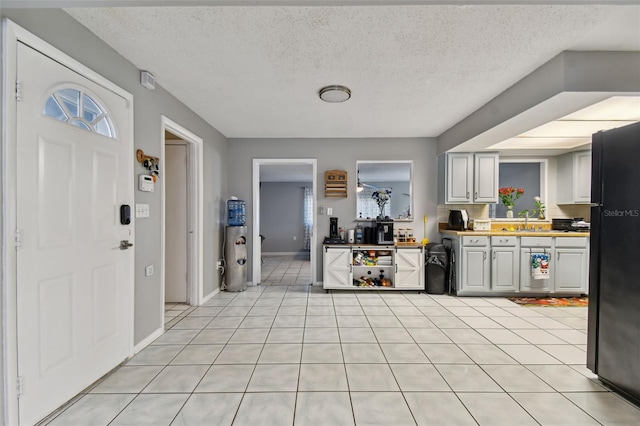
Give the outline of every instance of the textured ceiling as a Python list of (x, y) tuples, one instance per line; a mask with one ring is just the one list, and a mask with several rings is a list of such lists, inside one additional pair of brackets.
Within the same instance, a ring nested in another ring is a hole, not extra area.
[[(73, 8), (66, 11), (138, 67), (153, 73), (158, 83), (229, 138), (350, 137), (436, 137), (563, 50), (640, 50), (640, 6), (574, 5), (488, 5), (477, 6), (429, 5), (425, 6), (254, 6), (95, 8)], [(317, 91), (329, 84), (347, 85), (352, 91), (352, 99), (342, 104), (328, 104), (318, 100)]]

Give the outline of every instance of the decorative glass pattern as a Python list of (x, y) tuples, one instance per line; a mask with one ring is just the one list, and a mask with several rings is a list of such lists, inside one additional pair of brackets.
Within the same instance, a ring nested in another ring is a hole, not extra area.
[(101, 107), (99, 103), (87, 94), (79, 90), (71, 88), (65, 88), (57, 91), (48, 97), (43, 110), (43, 115), (79, 128), (111, 138), (115, 139), (115, 132), (110, 118), (105, 109)]

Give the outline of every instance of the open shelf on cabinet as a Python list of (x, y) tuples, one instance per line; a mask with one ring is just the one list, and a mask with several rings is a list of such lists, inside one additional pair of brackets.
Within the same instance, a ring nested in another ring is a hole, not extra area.
[(394, 264), (393, 251), (388, 249), (353, 249), (352, 254), (353, 278), (353, 285), (357, 287), (370, 288), (393, 288)]

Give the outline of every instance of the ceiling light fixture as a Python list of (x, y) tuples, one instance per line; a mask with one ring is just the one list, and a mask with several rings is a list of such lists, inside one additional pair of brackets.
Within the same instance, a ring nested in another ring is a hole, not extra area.
[(338, 85), (331, 85), (321, 88), (319, 91), (319, 95), (320, 99), (326, 102), (333, 103), (338, 103), (346, 101), (351, 98), (351, 93), (350, 89), (344, 86)]

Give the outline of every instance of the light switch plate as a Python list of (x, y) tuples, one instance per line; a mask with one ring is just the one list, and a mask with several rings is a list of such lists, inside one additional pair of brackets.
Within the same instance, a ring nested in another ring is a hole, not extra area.
[(154, 265), (150, 265), (145, 267), (145, 276), (152, 276), (154, 272)]
[(147, 204), (136, 204), (136, 218), (146, 218), (150, 217), (149, 209), (149, 205)]
[(327, 207), (329, 208), (326, 208), (327, 215), (330, 216), (333, 214), (333, 209), (331, 207)]

